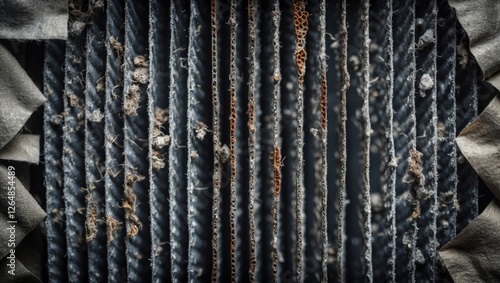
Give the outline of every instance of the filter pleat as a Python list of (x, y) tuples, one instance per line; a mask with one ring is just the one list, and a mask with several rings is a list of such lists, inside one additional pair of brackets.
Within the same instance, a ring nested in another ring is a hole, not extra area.
[(64, 186), (63, 190), (65, 202), (66, 228), (68, 281), (79, 282), (88, 280), (88, 262), (85, 225), (86, 219), (86, 205), (85, 154), (84, 150), (85, 144), (85, 94), (86, 54), (85, 50), (87, 29), (85, 22), (85, 17), (88, 7), (74, 0), (69, 11), (68, 27), (69, 31), (66, 45), (64, 93), (64, 110), (65, 114), (63, 130), (63, 156), (62, 160), (64, 175)]
[(62, 162), (63, 152), (63, 123), (64, 101), (65, 51), (66, 47), (63, 41), (50, 40), (46, 42), (45, 46), (44, 87), (44, 94), (47, 99), (44, 109), (44, 131), (45, 167), (46, 205), (47, 217), (45, 222), (47, 227), (47, 249), (48, 265), (61, 267), (56, 269), (50, 269), (48, 272), (48, 277), (51, 282), (65, 282), (68, 280), (67, 267), (67, 260), (64, 255), (67, 248), (65, 230), (65, 205), (63, 191), (63, 166)]

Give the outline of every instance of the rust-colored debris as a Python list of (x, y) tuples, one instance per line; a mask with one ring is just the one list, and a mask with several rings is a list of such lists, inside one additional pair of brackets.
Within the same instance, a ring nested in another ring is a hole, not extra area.
[(280, 148), (276, 146), (274, 148), (273, 160), (274, 176), (274, 197), (276, 198), (279, 196), (281, 184), (281, 155)]
[(321, 120), (321, 124), (323, 131), (325, 131), (327, 127), (327, 85), (326, 74), (325, 70), (323, 70), (321, 76), (321, 91), (320, 104)]

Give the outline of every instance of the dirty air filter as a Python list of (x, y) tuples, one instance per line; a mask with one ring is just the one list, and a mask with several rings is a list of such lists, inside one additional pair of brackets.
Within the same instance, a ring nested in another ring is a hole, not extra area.
[(169, 282), (247, 282), (337, 282), (416, 282), (451, 280), (436, 252), (478, 215), (477, 177), (455, 145), (455, 137), (477, 114), (476, 66), (468, 49), (468, 39), (456, 19), (455, 13), (445, 0), (406, 1), (378, 0), (301, 1), (215, 0), (168, 1), (70, 0), (67, 41), (47, 40), (45, 53), (44, 90), (47, 100), (44, 115), (45, 176), (47, 195), (48, 276), (51, 282)]

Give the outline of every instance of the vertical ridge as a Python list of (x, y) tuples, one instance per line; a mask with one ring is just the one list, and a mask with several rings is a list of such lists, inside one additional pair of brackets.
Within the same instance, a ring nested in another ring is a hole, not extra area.
[[(394, 160), (392, 112), (392, 90), (393, 83), (392, 58), (392, 35), (392, 1), (372, 0), (370, 4), (370, 34), (371, 38), (370, 49), (370, 78), (370, 108), (373, 133), (371, 140), (371, 147), (370, 166), (379, 170), (371, 170), (370, 177), (372, 211), (373, 281), (391, 281), (393, 273), (391, 259), (391, 254), (394, 248), (391, 244), (395, 234), (390, 225), (393, 219), (394, 197), (393, 177), (395, 165), (390, 161)], [(391, 54), (387, 53), (391, 48)]]
[(260, 41), (256, 41), (259, 35), (258, 27), (259, 23), (258, 6), (260, 2), (252, 0), (248, 0), (248, 11), (249, 31), (248, 35), (249, 43), (249, 52), (250, 56), (249, 61), (249, 76), (248, 115), (249, 139), (248, 138), (249, 158), (249, 166), (250, 170), (249, 179), (249, 204), (248, 208), (249, 218), (250, 250), (249, 279), (250, 283), (255, 281), (256, 250), (255, 233), (255, 192), (259, 175), (258, 168), (259, 160), (259, 142), (256, 130), (261, 128), (258, 122), (259, 108), (259, 101), (260, 97), (258, 91), (258, 70), (257, 51)]
[(85, 97), (84, 93), (85, 75), (85, 62), (86, 54), (82, 48), (85, 44), (87, 30), (84, 18), (88, 7), (79, 1), (75, 0), (70, 2), (68, 26), (69, 32), (66, 47), (65, 70), (64, 111), (66, 115), (64, 120), (63, 147), (64, 195), (65, 203), (66, 225), (68, 272), (68, 282), (88, 281), (88, 265), (87, 248), (85, 242), (85, 193), (84, 189), (86, 186), (84, 170), (80, 169), (85, 167), (85, 155), (84, 151), (85, 141)]
[(364, 244), (364, 267), (365, 281), (369, 282), (373, 282), (372, 250), (371, 209), (370, 174), (370, 157), (371, 135), (373, 131), (371, 128), (370, 115), (370, 77), (369, 70), (370, 66), (369, 57), (369, 46), (370, 42), (369, 35), (369, 0), (364, 0), (362, 11), (362, 20), (363, 38), (361, 55), (362, 57), (362, 104), (361, 110), (362, 114), (362, 144), (363, 149), (362, 188), (363, 218), (364, 222), (362, 230), (364, 234), (363, 240)]
[(133, 281), (141, 280), (150, 281), (152, 273), (150, 264), (151, 246), (149, 193), (148, 131), (149, 125), (147, 86), (150, 79), (148, 54), (147, 50), (148, 42), (148, 2), (127, 0), (125, 7), (125, 20), (124, 99), (123, 107), (124, 115), (124, 144), (125, 162), (124, 166), (125, 178), (124, 194), (122, 206), (125, 211), (125, 215), (127, 234), (126, 249), (128, 280)]
[(414, 2), (410, 1), (403, 4), (395, 2), (393, 18), (393, 40), (395, 49), (394, 56), (394, 98), (393, 102), (394, 114), (394, 127), (395, 161), (397, 165), (396, 184), (396, 216), (397, 237), (396, 248), (396, 282), (403, 281), (414, 281), (413, 251), (416, 243), (416, 223), (412, 218), (412, 214), (416, 206), (412, 189), (403, 179), (407, 170), (410, 151), (416, 148), (414, 91), (415, 83), (415, 58), (414, 47), (415, 29)]
[(273, 167), (273, 178), (274, 182), (273, 193), (272, 216), (273, 220), (272, 241), (272, 270), (273, 282), (278, 282), (278, 262), (279, 258), (278, 249), (279, 217), (279, 210), (278, 210), (280, 199), (281, 181), (282, 177), (281, 172), (281, 144), (280, 135), (281, 129), (280, 125), (281, 121), (281, 90), (280, 86), (281, 82), (280, 53), (280, 46), (281, 42), (280, 35), (280, 26), (281, 18), (280, 1), (275, 1), (272, 16), (274, 37), (273, 35), (273, 79), (274, 83), (272, 108), (273, 114), (273, 122), (274, 126), (273, 131), (273, 151), (272, 155)]
[[(279, 28), (279, 18), (275, 27), (274, 22), (274, 18), (280, 15), (272, 14), (275, 10), (273, 1), (262, 1), (261, 18), (259, 28), (261, 31), (260, 39), (262, 43), (262, 49), (258, 61), (261, 70), (260, 77), (260, 90), (255, 94), (261, 93), (260, 98), (258, 102), (261, 107), (262, 114), (257, 116), (260, 124), (260, 146), (262, 150), (260, 162), (259, 163), (261, 170), (259, 175), (261, 179), (257, 186), (256, 193), (255, 211), (256, 227), (256, 250), (257, 262), (255, 272), (255, 281), (260, 282), (267, 278), (273, 278), (273, 245), (274, 241), (273, 234), (273, 213), (272, 209), (274, 201), (274, 189), (269, 189), (274, 187), (273, 153), (274, 151), (274, 115), (273, 111), (274, 103), (274, 85), (275, 87), (274, 75), (276, 62), (274, 56), (279, 56), (279, 53), (275, 54), (274, 51), (279, 45), (279, 38), (273, 37), (280, 34), (275, 34), (276, 28)], [(279, 68), (276, 73), (279, 75)]]
[(238, 68), (236, 54), (237, 56), (237, 10), (239, 2), (236, 0), (231, 0), (229, 26), (230, 24), (230, 71), (229, 75), (230, 85), (230, 133), (229, 137), (230, 161), (230, 218), (231, 266), (231, 282), (236, 282), (236, 244), (237, 233), (236, 228), (237, 198), (236, 190), (237, 174), (237, 164), (238, 164), (236, 148), (237, 130), (237, 106), (237, 74)]
[(345, 278), (344, 264), (345, 256), (345, 208), (347, 164), (347, 140), (346, 135), (347, 105), (347, 91), (350, 86), (350, 77), (347, 68), (347, 54), (348, 44), (347, 21), (347, 9), (346, 0), (342, 0), (341, 5), (341, 25), (339, 34), (341, 38), (340, 66), (341, 72), (340, 80), (341, 84), (340, 120), (339, 118), (340, 128), (340, 175), (339, 198), (338, 229), (337, 263), (338, 265), (338, 282), (344, 282)]
[(328, 250), (329, 246), (328, 237), (328, 221), (327, 217), (328, 211), (328, 185), (327, 178), (328, 170), (327, 166), (328, 162), (328, 109), (327, 78), (327, 65), (326, 44), (326, 40), (325, 36), (326, 32), (326, 0), (320, 0), (319, 4), (320, 8), (319, 27), (320, 25), (319, 51), (318, 55), (320, 64), (321, 83), (320, 90), (320, 99), (319, 104), (321, 119), (320, 118), (321, 128), (321, 171), (320, 175), (321, 205), (321, 241), (320, 245), (321, 249), (321, 273), (320, 278), (323, 283), (328, 282)]
[(170, 242), (170, 223), (168, 215), (169, 207), (169, 192), (168, 171), (170, 166), (168, 153), (170, 144), (169, 127), (168, 121), (170, 112), (168, 95), (170, 82), (168, 59), (170, 53), (169, 46), (170, 31), (168, 17), (164, 17), (169, 11), (168, 3), (164, 1), (151, 0), (149, 10), (149, 54), (150, 62), (149, 67), (150, 79), (148, 87), (149, 145), (149, 178), (150, 186), (149, 195), (151, 230), (151, 262), (153, 282), (164, 282), (170, 280), (170, 250), (168, 246)]
[(306, 44), (307, 58), (305, 63), (307, 71), (304, 76), (304, 86), (303, 99), (304, 103), (303, 142), (303, 162), (304, 196), (303, 210), (304, 216), (303, 225), (305, 228), (303, 232), (304, 245), (303, 256), (303, 282), (319, 282), (322, 276), (321, 272), (322, 266), (322, 223), (321, 216), (323, 207), (322, 206), (322, 139), (323, 131), (321, 109), (322, 84), (321, 63), (320, 52), (321, 28), (320, 19), (321, 15), (320, 0), (307, 1), (306, 8), (309, 15), (308, 20), (308, 29), (306, 37)]
[(218, 88), (217, 81), (219, 80), (218, 69), (218, 51), (217, 44), (218, 38), (217, 34), (218, 30), (218, 0), (211, 0), (211, 30), (212, 72), (212, 93), (213, 115), (212, 119), (213, 127), (214, 153), (214, 183), (213, 193), (212, 224), (212, 282), (217, 282), (218, 258), (218, 243), (219, 237), (218, 233), (219, 229), (219, 207), (221, 183), (221, 159), (223, 158), (222, 145), (220, 139), (219, 120), (219, 111), (220, 107), (218, 99)]
[(170, 140), (168, 169), (169, 183), (169, 199), (170, 205), (169, 209), (170, 219), (170, 249), (171, 281), (183, 282), (187, 281), (188, 265), (186, 260), (188, 257), (188, 240), (186, 236), (188, 234), (187, 181), (186, 175), (187, 171), (187, 152), (186, 148), (187, 142), (187, 103), (188, 90), (187, 80), (188, 72), (185, 65), (187, 57), (188, 43), (187, 32), (189, 17), (189, 7), (186, 1), (170, 0), (170, 25), (171, 29), (169, 70), (170, 74), (169, 105), (169, 132)]
[(101, 281), (107, 279), (107, 263), (105, 255), (107, 251), (106, 244), (106, 227), (102, 221), (105, 214), (105, 186), (104, 182), (105, 166), (104, 135), (104, 129), (105, 77), (106, 60), (102, 60), (106, 53), (105, 45), (106, 15), (106, 8), (103, 2), (95, 1), (89, 1), (89, 8), (92, 12), (91, 22), (86, 37), (86, 49), (87, 53), (85, 91), (86, 110), (85, 133), (85, 161), (87, 214), (86, 219), (86, 238), (88, 249), (89, 269), (89, 281)]
[(417, 18), (415, 34), (416, 54), (416, 67), (419, 71), (416, 76), (415, 97), (417, 125), (417, 149), (421, 154), (421, 170), (424, 177), (415, 176), (413, 183), (418, 185), (417, 196), (419, 203), (419, 214), (416, 219), (418, 229), (416, 254), (414, 259), (416, 266), (415, 281), (428, 280), (434, 283), (435, 277), (436, 251), (436, 211), (437, 189), (437, 120), (436, 97), (436, 57), (437, 11), (436, 0), (418, 1), (416, 5), (416, 18)]
[(44, 69), (43, 73), (44, 87), (43, 91), (47, 101), (44, 106), (44, 161), (45, 167), (46, 205), (47, 217), (45, 222), (47, 231), (47, 245), (48, 279), (52, 282), (66, 282), (68, 279), (67, 266), (67, 260), (64, 255), (67, 249), (65, 231), (65, 209), (64, 196), (62, 192), (63, 188), (63, 170), (62, 165), (63, 149), (63, 127), (64, 95), (65, 43), (62, 41), (51, 40), (46, 42), (45, 47)]
[(106, 160), (105, 185), (107, 237), (108, 245), (107, 257), (108, 265), (108, 282), (121, 282), (125, 280), (127, 274), (126, 269), (125, 244), (126, 231), (125, 226), (125, 216), (121, 204), (123, 196), (124, 177), (123, 168), (124, 160), (123, 147), (124, 143), (123, 120), (123, 72), (122, 68), (124, 51), (124, 30), (122, 24), (124, 21), (124, 8), (125, 4), (123, 0), (111, 0), (107, 2), (106, 12), (107, 16), (106, 39), (106, 85), (105, 90), (106, 94), (104, 130), (105, 137), (104, 144)]
[(296, 42), (294, 26), (294, 9), (292, 1), (280, 1), (281, 16), (280, 31), (280, 88), (281, 117), (280, 121), (281, 146), (279, 150), (280, 162), (276, 159), (274, 166), (280, 169), (281, 178), (280, 181), (280, 201), (278, 217), (278, 246), (280, 258), (278, 265), (278, 277), (281, 279), (293, 280), (296, 276), (297, 248), (297, 201), (296, 178), (298, 160), (297, 149), (297, 80), (298, 72), (295, 57), (295, 48)]
[(210, 281), (211, 275), (212, 259), (210, 241), (212, 237), (210, 232), (212, 220), (211, 216), (212, 212), (213, 182), (213, 140), (208, 135), (213, 130), (211, 117), (213, 112), (212, 106), (210, 65), (211, 67), (210, 54), (205, 51), (210, 49), (210, 31), (204, 30), (210, 26), (210, 2), (191, 0), (190, 5), (189, 45), (188, 54), (188, 104), (187, 123), (188, 137), (187, 141), (188, 149), (187, 178), (188, 198), (188, 232), (189, 236), (188, 257), (188, 281)]
[(308, 21), (309, 15), (305, 8), (306, 4), (303, 0), (294, 0), (293, 5), (293, 18), (295, 29), (295, 58), (297, 74), (297, 162), (295, 179), (296, 197), (296, 224), (297, 234), (296, 238), (297, 242), (296, 255), (296, 282), (302, 282), (303, 274), (303, 253), (305, 245), (304, 238), (305, 225), (304, 220), (304, 174), (303, 170), (304, 158), (304, 134), (303, 130), (304, 126), (304, 82), (306, 70), (307, 51), (306, 50), (306, 38), (309, 26)]

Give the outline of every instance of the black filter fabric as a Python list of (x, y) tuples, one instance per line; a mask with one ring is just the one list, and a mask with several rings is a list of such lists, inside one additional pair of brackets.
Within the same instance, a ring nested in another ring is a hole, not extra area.
[(457, 20), (455, 12), (445, 0), (407, 1), (377, 0), (337, 1), (315, 0), (275, 1), (245, 0), (136, 1), (132, 0), (84, 1), (71, 0), (69, 6), (68, 37), (66, 41), (47, 41), (44, 74), (47, 102), (45, 109), (44, 150), (47, 197), (48, 276), (51, 282), (363, 282), (440, 282), (450, 279), (436, 252), (478, 215), (477, 177), (455, 144), (456, 135), (477, 116), (477, 69), (467, 48), (468, 39)]

